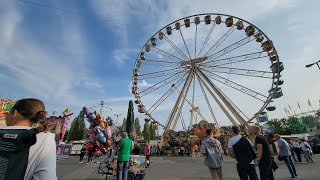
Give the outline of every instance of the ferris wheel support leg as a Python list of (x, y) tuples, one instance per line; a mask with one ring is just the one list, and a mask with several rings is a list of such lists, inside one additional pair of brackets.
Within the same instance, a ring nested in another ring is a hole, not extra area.
[(247, 122), (241, 115), (232, 104), (234, 103), (230, 103), (231, 100), (224, 94), (221, 91), (216, 85), (212, 83), (208, 77), (200, 70), (199, 71), (200, 75), (205, 79), (210, 86), (220, 98), (228, 108), (231, 112), (238, 120), (241, 124), (247, 126), (245, 127), (249, 127), (248, 123)]
[[(167, 121), (166, 126), (164, 130), (164, 134), (166, 134), (168, 131), (172, 123), (173, 118), (174, 118), (176, 113), (177, 113), (178, 106), (180, 103), (181, 99), (183, 95), (183, 93), (180, 93), (176, 102), (171, 112)], [(186, 88), (187, 88), (189, 83), (188, 83), (192, 77), (193, 71), (193, 69), (191, 69), (186, 80), (182, 89), (182, 92), (185, 92)]]
[(203, 84), (214, 99), (225, 114), (231, 122), (233, 125), (237, 125), (237, 123), (234, 119), (225, 108), (221, 103), (219, 100), (210, 89), (204, 81), (200, 76), (201, 75), (196, 74), (198, 75), (198, 78), (202, 84)]
[[(189, 101), (186, 97), (185, 99), (186, 101), (191, 107), (196, 113), (197, 111), (197, 115), (198, 113), (200, 117), (204, 120), (206, 120), (206, 118), (202, 115), (200, 111), (194, 110), (196, 109), (196, 105), (195, 107), (194, 104), (191, 103), (190, 100)], [(175, 85), (174, 88), (175, 88), (177, 92), (181, 93), (176, 87)]]
[[(194, 68), (192, 71), (192, 76), (190, 81), (187, 86), (186, 92), (184, 94), (181, 105), (180, 106), (179, 111), (181, 114), (182, 116), (182, 109), (186, 100), (186, 97), (190, 88), (190, 86), (195, 75)], [(179, 116), (180, 115), (177, 115), (175, 121), (173, 125), (173, 128), (171, 129), (175, 130), (177, 122), (178, 122)]]

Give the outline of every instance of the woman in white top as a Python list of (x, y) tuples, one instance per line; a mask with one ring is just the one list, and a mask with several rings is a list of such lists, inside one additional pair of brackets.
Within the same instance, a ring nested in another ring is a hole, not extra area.
[(24, 180), (56, 180), (56, 147), (54, 138), (54, 134), (48, 132), (50, 125), (46, 121), (46, 115), (45, 106), (43, 102), (37, 99), (29, 99), (24, 99), (17, 101), (6, 118), (6, 122), (7, 126), (5, 129), (31, 129), (33, 125), (37, 125), (39, 131), (41, 132), (37, 134), (37, 143), (30, 147), (29, 154), (29, 158)]
[(314, 163), (313, 157), (311, 155), (311, 150), (312, 150), (310, 145), (306, 142), (305, 141), (304, 139), (301, 139), (300, 143), (302, 151), (303, 151), (306, 162), (310, 162), (310, 161)]

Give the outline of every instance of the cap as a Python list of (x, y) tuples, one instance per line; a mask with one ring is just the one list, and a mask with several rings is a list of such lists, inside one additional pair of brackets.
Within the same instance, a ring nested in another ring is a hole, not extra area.
[(120, 135), (124, 137), (128, 136), (127, 132), (124, 132)]

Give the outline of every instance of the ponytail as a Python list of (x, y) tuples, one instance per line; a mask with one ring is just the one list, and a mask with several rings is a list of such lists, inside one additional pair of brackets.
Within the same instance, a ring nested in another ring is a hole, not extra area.
[(39, 111), (31, 118), (30, 119), (31, 121), (37, 123), (37, 129), (41, 132), (48, 132), (51, 128), (51, 124), (47, 121), (46, 120), (46, 113), (47, 115), (46, 111)]

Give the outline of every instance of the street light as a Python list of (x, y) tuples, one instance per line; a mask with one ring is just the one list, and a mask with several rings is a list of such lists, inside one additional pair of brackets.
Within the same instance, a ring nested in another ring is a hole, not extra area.
[(317, 65), (320, 71), (320, 65), (319, 67), (320, 60), (316, 62), (311, 64), (306, 65), (305, 67), (308, 68), (316, 64), (317, 64)]

